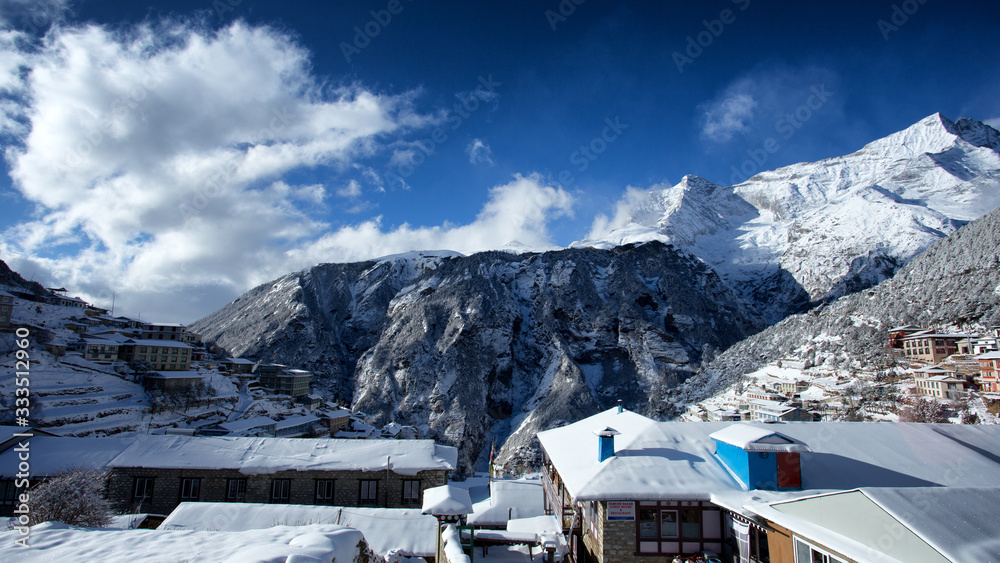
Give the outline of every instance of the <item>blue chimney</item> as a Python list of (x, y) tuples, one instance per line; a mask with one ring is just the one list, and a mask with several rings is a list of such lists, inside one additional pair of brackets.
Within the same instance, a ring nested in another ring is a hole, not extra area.
[(607, 427), (602, 430), (595, 432), (597, 434), (599, 442), (599, 454), (598, 459), (600, 463), (611, 457), (615, 456), (614, 440), (614, 436), (621, 433), (611, 427)]
[(624, 410), (622, 404), (622, 400), (618, 400), (617, 403), (617, 414), (622, 414)]

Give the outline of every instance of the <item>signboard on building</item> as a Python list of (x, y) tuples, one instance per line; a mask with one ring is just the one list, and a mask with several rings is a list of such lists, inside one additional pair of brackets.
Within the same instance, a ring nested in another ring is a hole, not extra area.
[(608, 508), (607, 519), (610, 521), (635, 521), (635, 503), (632, 501), (608, 501), (607, 504)]

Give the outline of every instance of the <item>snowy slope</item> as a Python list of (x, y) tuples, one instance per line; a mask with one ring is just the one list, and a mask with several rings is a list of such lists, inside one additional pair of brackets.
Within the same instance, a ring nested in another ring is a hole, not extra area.
[(774, 322), (812, 302), (838, 297), (878, 283), (940, 238), (953, 232), (966, 223), (1000, 204), (1000, 133), (981, 122), (963, 118), (955, 123), (936, 113), (902, 131), (870, 143), (855, 153), (812, 163), (801, 163), (761, 173), (738, 185), (725, 187), (689, 175), (673, 187), (657, 186), (637, 198), (634, 194), (605, 229), (574, 245), (606, 247), (638, 241), (655, 240), (670, 241), (704, 259)]

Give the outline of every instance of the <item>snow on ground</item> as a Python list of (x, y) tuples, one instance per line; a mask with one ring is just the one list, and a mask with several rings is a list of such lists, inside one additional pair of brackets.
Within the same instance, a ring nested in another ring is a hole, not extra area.
[(93, 561), (130, 563), (175, 561), (198, 562), (266, 563), (291, 561), (304, 562), (332, 561), (349, 562), (358, 560), (358, 544), (363, 538), (362, 533), (351, 528), (333, 525), (279, 526), (267, 529), (235, 532), (176, 530), (125, 530), (82, 528), (57, 523), (46, 523), (31, 527), (28, 550), (14, 542), (23, 536), (17, 531), (0, 532), (0, 560), (27, 563), (47, 563), (53, 561)]

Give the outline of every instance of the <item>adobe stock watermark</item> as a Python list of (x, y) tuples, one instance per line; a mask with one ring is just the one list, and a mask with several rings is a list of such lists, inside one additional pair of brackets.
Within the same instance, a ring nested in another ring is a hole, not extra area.
[[(469, 95), (465, 96), (453, 105), (444, 124), (454, 131), (459, 129), (467, 119), (481, 108), (483, 104), (496, 98), (496, 89), (502, 84), (493, 80), (493, 75), (489, 74), (485, 77), (479, 75), (477, 87)], [(395, 164), (395, 168), (383, 174), (387, 183), (398, 182), (405, 188), (406, 184), (405, 179), (412, 175), (427, 159), (436, 152), (437, 148), (449, 139), (449, 134), (444, 126), (438, 126), (431, 132), (430, 136), (413, 143), (417, 149), (408, 161)]]
[(216, 15), (220, 20), (224, 19), (225, 13), (234, 12), (236, 8), (242, 4), (245, 0), (213, 0), (212, 7)]
[[(835, 93), (827, 89), (825, 84), (812, 86), (805, 102), (794, 110), (783, 115), (774, 123), (774, 131), (786, 141), (791, 139), (827, 102)], [(768, 137), (758, 148), (745, 150), (748, 158), (741, 163), (738, 169), (736, 165), (731, 166), (732, 174), (730, 178), (730, 185), (740, 184), (761, 171), (771, 155), (779, 151), (781, 146), (775, 137)]]
[[(605, 118), (603, 122), (605, 125), (600, 134), (591, 139), (588, 143), (582, 145), (570, 154), (569, 159), (570, 163), (576, 165), (577, 172), (583, 172), (587, 170), (592, 162), (596, 161), (609, 147), (613, 143), (620, 138), (621, 134), (629, 128), (628, 124), (622, 122), (618, 115), (613, 118)], [(562, 186), (571, 186), (575, 181), (575, 177), (569, 169), (564, 169), (558, 174), (557, 179)]]
[(876, 24), (885, 41), (888, 41), (890, 34), (898, 31), (904, 25), (910, 21), (910, 17), (916, 14), (919, 9), (922, 5), (926, 4), (927, 0), (905, 0), (899, 4), (892, 4), (891, 11), (888, 21), (884, 19), (877, 20)]
[[(675, 50), (672, 54), (672, 58), (679, 73), (683, 73), (685, 65), (691, 64), (699, 57), (722, 35), (728, 25), (735, 23), (737, 15), (731, 8), (725, 8), (719, 12), (719, 17), (715, 19), (702, 21), (703, 30), (694, 35), (687, 35), (686, 40), (686, 46), (683, 53)], [(737, 6), (740, 12), (745, 11), (750, 5), (750, 0), (731, 0), (733, 4)]]
[(155, 68), (148, 68), (142, 80), (125, 94), (116, 99), (110, 110), (99, 117), (96, 126), (83, 134), (83, 138), (74, 144), (66, 153), (62, 160), (57, 165), (64, 169), (71, 169), (80, 166), (89, 155), (113, 133), (119, 122), (123, 120), (136, 110), (154, 88), (163, 81), (163, 76), (157, 73)]
[(555, 10), (551, 9), (545, 10), (544, 15), (550, 27), (553, 31), (557, 31), (557, 25), (566, 22), (576, 11), (577, 7), (581, 6), (587, 0), (561, 0)]
[(372, 19), (361, 26), (356, 26), (352, 29), (355, 33), (350, 44), (343, 40), (339, 46), (343, 55), (348, 64), (352, 62), (352, 57), (361, 53), (393, 21), (394, 17), (402, 13), (405, 8), (401, 0), (389, 0), (385, 8), (380, 10), (373, 10), (369, 12)]
[[(189, 201), (180, 203), (178, 208), (185, 221), (191, 218), (206, 208), (211, 200), (221, 195), (225, 189), (231, 184), (238, 169), (236, 162), (231, 160), (221, 167), (219, 171), (213, 174), (200, 186), (195, 194)], [(284, 106), (281, 110), (276, 109), (272, 110), (268, 126), (261, 129), (248, 143), (252, 147), (268, 139), (273, 139), (288, 126), (294, 116)]]

